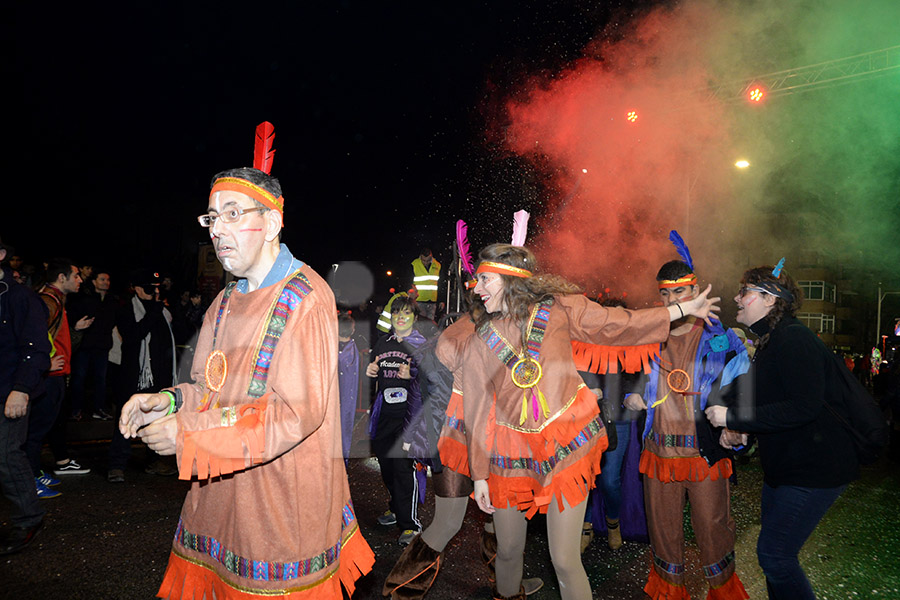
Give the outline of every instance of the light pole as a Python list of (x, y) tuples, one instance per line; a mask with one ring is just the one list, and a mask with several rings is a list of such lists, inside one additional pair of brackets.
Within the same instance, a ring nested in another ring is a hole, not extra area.
[(885, 297), (892, 294), (900, 295), (900, 291), (890, 291), (882, 292), (881, 284), (879, 281), (878, 288), (877, 315), (876, 328), (876, 340), (875, 344), (876, 348), (881, 336), (880, 332), (881, 322), (881, 314), (882, 302)]

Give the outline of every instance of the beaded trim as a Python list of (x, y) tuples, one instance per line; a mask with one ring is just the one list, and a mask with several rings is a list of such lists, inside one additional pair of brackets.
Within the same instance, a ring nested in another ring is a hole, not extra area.
[(570, 455), (585, 445), (603, 429), (602, 418), (599, 414), (584, 427), (574, 439), (565, 446), (560, 446), (556, 451), (555, 455), (544, 461), (540, 461), (530, 458), (515, 458), (493, 455), (490, 463), (504, 469), (530, 470), (540, 476), (548, 475), (556, 466)]
[[(311, 558), (292, 562), (258, 561), (237, 555), (233, 552), (222, 547), (221, 543), (213, 537), (190, 533), (184, 527), (183, 520), (179, 519), (174, 541), (186, 549), (204, 554), (224, 566), (226, 570), (237, 576), (259, 581), (286, 581), (310, 575), (328, 567), (339, 560), (342, 545), (342, 541)], [(351, 503), (347, 503), (342, 510), (342, 528), (346, 530), (356, 519)]]
[(667, 562), (658, 556), (651, 547), (651, 551), (653, 556), (653, 561), (656, 567), (669, 574), (675, 576), (682, 576), (684, 573), (684, 564), (676, 564)]
[(297, 271), (285, 285), (269, 316), (265, 330), (265, 334), (257, 348), (256, 359), (248, 391), (248, 395), (253, 398), (258, 398), (265, 394), (268, 373), (276, 346), (286, 326), (287, 319), (300, 303), (312, 290), (306, 277)]
[(702, 567), (702, 569), (706, 578), (712, 578), (721, 574), (735, 559), (735, 552), (732, 550), (721, 559), (721, 560), (714, 564)]
[[(553, 298), (538, 303), (532, 313), (527, 330), (525, 350), (532, 359), (538, 359), (549, 318), (550, 307), (553, 303)], [(496, 329), (490, 321), (478, 329), (478, 334), (500, 361), (510, 369), (518, 362), (522, 355), (515, 351), (513, 347)]]
[(646, 439), (652, 441), (657, 445), (661, 447), (673, 447), (698, 448), (696, 436), (692, 435), (658, 434), (660, 433), (651, 432)]
[(454, 416), (447, 416), (445, 423), (447, 427), (458, 431), (465, 435), (466, 432), (465, 424), (464, 420), (459, 419)]

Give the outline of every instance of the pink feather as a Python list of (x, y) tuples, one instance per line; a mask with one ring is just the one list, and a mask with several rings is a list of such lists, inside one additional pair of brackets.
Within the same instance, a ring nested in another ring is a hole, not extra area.
[(470, 246), (467, 237), (467, 224), (462, 220), (458, 220), (456, 226), (456, 235), (457, 247), (462, 265), (462, 269), (470, 276), (473, 274), (472, 258), (470, 252)]
[(511, 245), (520, 247), (525, 245), (525, 241), (527, 236), (527, 226), (530, 215), (531, 214), (524, 210), (519, 210), (514, 215), (513, 233)]

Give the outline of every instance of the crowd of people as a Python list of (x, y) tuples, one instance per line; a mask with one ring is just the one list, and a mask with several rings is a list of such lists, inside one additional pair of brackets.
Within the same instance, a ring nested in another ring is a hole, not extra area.
[[(354, 428), (363, 413), (388, 500), (376, 524), (397, 529), (403, 552), (384, 583), (383, 595), (403, 599), (422, 598), (436, 582), (445, 547), (463, 525), (470, 495), (486, 516), (479, 548), (497, 598), (526, 598), (544, 583), (522, 577), (528, 522), (536, 514), (546, 515), (549, 550), (563, 600), (588, 600), (592, 591), (580, 557), (598, 531), (614, 552), (627, 540), (649, 541), (650, 566), (644, 591), (652, 598), (686, 598), (683, 515), (687, 500), (711, 600), (747, 599), (735, 562), (736, 526), (729, 507), (734, 458), (757, 441), (765, 477), (758, 555), (771, 598), (815, 598), (796, 556), (826, 511), (859, 472), (853, 441), (824, 405), (837, 403), (830, 351), (795, 318), (803, 294), (780, 264), (747, 270), (737, 295), (738, 321), (760, 337), (756, 346), (717, 319), (719, 299), (701, 284), (683, 240), (673, 236), (680, 259), (663, 263), (654, 282), (662, 306), (634, 311), (615, 301), (595, 302), (569, 280), (539, 270), (535, 255), (521, 243), (488, 245), (461, 283), (466, 310), (445, 315), (439, 292), (441, 265), (427, 248), (411, 263), (412, 290), (391, 296), (370, 338), (347, 311), (339, 312), (330, 286), (281, 241), (284, 199), (279, 181), (271, 176), (270, 124), (260, 125), (254, 165), (216, 174), (198, 224), (208, 229), (217, 257), (233, 278), (207, 308), (194, 290), (180, 292), (149, 269), (128, 274), (126, 295), (111, 294), (115, 278), (107, 271), (55, 258), (46, 264), (41, 284), (25, 272), (13, 249), (0, 243), (0, 385), (5, 404), (0, 421), (0, 480), (13, 509), (0, 553), (25, 549), (45, 522), (41, 499), (53, 498), (61, 478), (90, 471), (67, 452), (65, 430), (70, 419), (116, 420), (106, 473), (110, 483), (124, 482), (131, 440), (139, 438), (161, 458), (147, 469), (190, 481), (159, 595), (166, 598), (231, 597), (343, 598), (370, 569), (376, 557), (360, 532), (347, 478)], [(434, 518), (425, 528), (417, 511), (429, 481), (435, 490)], [(41, 448), (46, 439), (56, 461), (50, 472), (42, 471)]]

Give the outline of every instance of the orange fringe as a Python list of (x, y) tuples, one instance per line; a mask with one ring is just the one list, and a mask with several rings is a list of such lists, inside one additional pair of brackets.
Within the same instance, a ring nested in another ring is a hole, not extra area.
[(453, 391), (448, 401), (448, 405), (444, 413), (448, 416), (454, 416), (460, 420), (464, 420), (463, 399), (462, 394), (455, 391)]
[(572, 340), (573, 358), (577, 370), (601, 374), (617, 372), (620, 363), (626, 373), (635, 373), (642, 371), (646, 373), (651, 373), (651, 360), (659, 358), (660, 344), (648, 344), (633, 346), (612, 346), (598, 345)]
[(710, 468), (702, 457), (680, 457), (662, 458), (646, 449), (641, 455), (639, 467), (639, 472), (653, 479), (666, 483), (677, 481), (702, 481), (708, 478), (713, 481), (730, 477), (733, 471), (731, 459), (721, 459)]
[(724, 584), (716, 588), (710, 587), (706, 600), (748, 600), (749, 596), (738, 576), (735, 571), (731, 576)]
[(690, 595), (684, 585), (678, 585), (667, 582), (658, 574), (655, 567), (651, 565), (647, 583), (644, 588), (644, 592), (654, 600), (690, 600)]
[(438, 442), (438, 448), (440, 455), (440, 459), (443, 466), (463, 475), (470, 477), (468, 458), (468, 449), (465, 442), (449, 437), (442, 436)]
[[(241, 406), (239, 410), (240, 417), (232, 427), (222, 427), (185, 433), (182, 454), (179, 467), (179, 479), (191, 480), (195, 462), (197, 475), (200, 480), (240, 471), (247, 467), (246, 451), (252, 465), (261, 463), (265, 444), (265, 420), (266, 402), (261, 401)], [(256, 412), (247, 413), (252, 409)]]
[(547, 425), (539, 432), (527, 433), (504, 426), (495, 426), (494, 431), (496, 452), (500, 455), (514, 457), (529, 457), (542, 461), (555, 455), (557, 445), (565, 446), (578, 436), (581, 432), (599, 413), (598, 404), (594, 395), (588, 388), (582, 387), (578, 392), (576, 398), (565, 412)]
[[(213, 597), (219, 600), (246, 600), (269, 599), (273, 597), (272, 590), (262, 590), (258, 593), (237, 589), (224, 581), (206, 565), (200, 565), (180, 557), (172, 552), (161, 586), (156, 596), (173, 600), (202, 600)], [(294, 591), (287, 591), (277, 597), (292, 600), (342, 600), (343, 596), (341, 589), (342, 585), (346, 589), (348, 596), (352, 596), (355, 589), (355, 581), (369, 572), (374, 564), (374, 554), (359, 532), (357, 527), (344, 544), (336, 571), (317, 582)]]
[(589, 452), (563, 469), (554, 471), (550, 484), (542, 487), (537, 480), (531, 477), (505, 477), (494, 475), (488, 478), (491, 500), (497, 508), (515, 507), (526, 512), (526, 519), (539, 512), (545, 514), (549, 508), (550, 503), (555, 497), (560, 511), (564, 510), (563, 499), (572, 507), (583, 501), (589, 492), (595, 485), (597, 475), (601, 472), (600, 465), (603, 451), (608, 447), (608, 440), (604, 431)]

